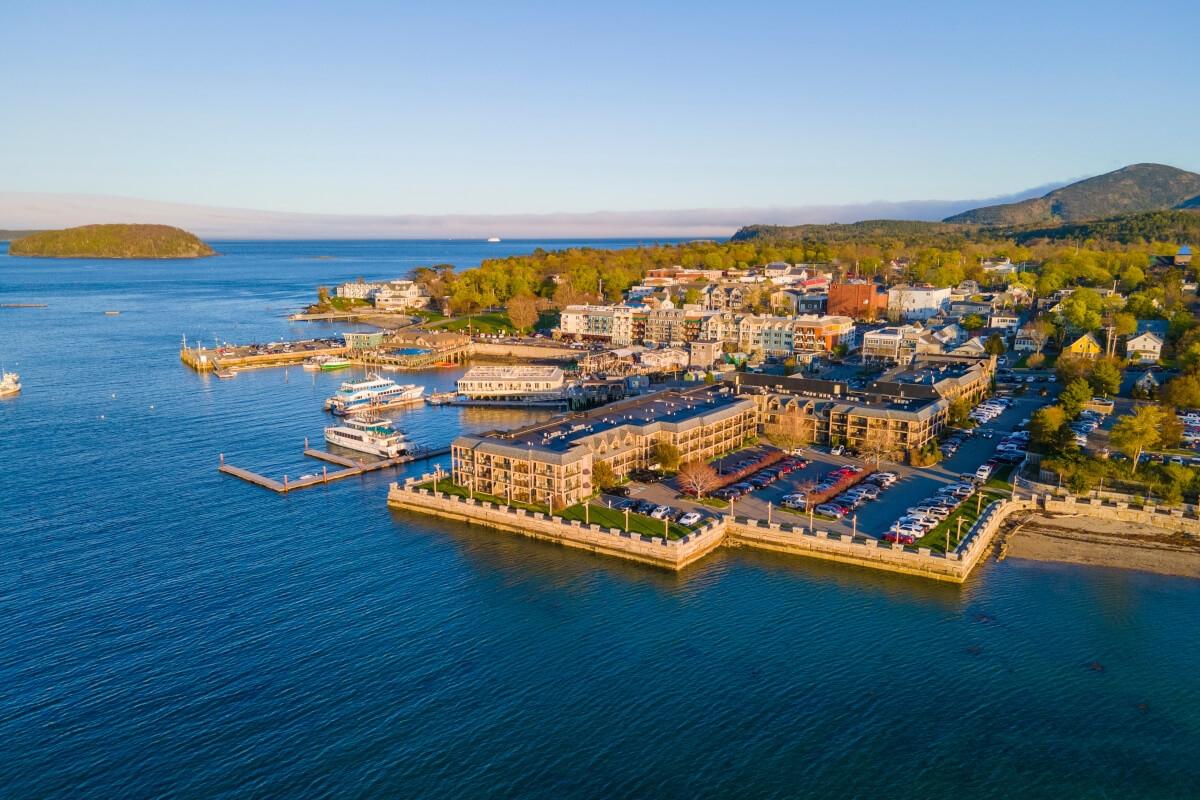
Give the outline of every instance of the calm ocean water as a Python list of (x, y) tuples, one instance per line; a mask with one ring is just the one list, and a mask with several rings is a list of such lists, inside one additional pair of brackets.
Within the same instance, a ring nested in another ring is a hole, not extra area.
[[(385, 485), (402, 471), (279, 496), (216, 473), (218, 457), (277, 476), (316, 470), (300, 453), (305, 436), (319, 442), (325, 418), (320, 403), (345, 375), (269, 369), (222, 381), (189, 372), (176, 359), (181, 335), (252, 342), (343, 330), (287, 323), (286, 314), (308, 301), (316, 284), (397, 275), (416, 265), (447, 261), (468, 267), (489, 254), (528, 251), (534, 242), (221, 242), (219, 258), (183, 263), (35, 261), (0, 255), (0, 303), (47, 302), (46, 309), (0, 309), (0, 366), (21, 372), (26, 391), (0, 409), (0, 798), (425, 797), (1047, 797), (1200, 797), (1200, 581), (1011, 560), (988, 564), (961, 588), (742, 551), (721, 552), (680, 577), (455, 523), (387, 511)], [(425, 408), (396, 416), (417, 442), (443, 445), (459, 431), (517, 424), (526, 412)], [(457, 372), (440, 370), (411, 378), (433, 389), (450, 387)]]

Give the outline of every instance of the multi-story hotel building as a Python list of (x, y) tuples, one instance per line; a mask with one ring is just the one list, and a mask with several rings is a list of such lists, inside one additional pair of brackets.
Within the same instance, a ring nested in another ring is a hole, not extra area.
[(684, 392), (666, 391), (512, 431), (459, 436), (451, 446), (453, 482), (481, 493), (513, 501), (564, 506), (583, 501), (595, 492), (592, 477), (596, 463), (606, 463), (618, 477), (654, 464), (654, 446), (662, 441), (678, 447), (683, 462), (709, 459), (738, 448), (757, 431), (758, 413), (754, 399), (736, 396), (729, 387), (703, 387)]
[(993, 359), (964, 359), (947, 356), (930, 356), (918, 367), (888, 372), (889, 380), (876, 381), (862, 389), (853, 389), (842, 382), (747, 373), (738, 373), (733, 382), (739, 395), (753, 397), (758, 405), (761, 425), (766, 429), (779, 426), (795, 431), (803, 431), (816, 443), (839, 444), (858, 449), (883, 445), (894, 451), (919, 451), (935, 440), (948, 423), (950, 405), (962, 397), (973, 403), (987, 395), (994, 370)]

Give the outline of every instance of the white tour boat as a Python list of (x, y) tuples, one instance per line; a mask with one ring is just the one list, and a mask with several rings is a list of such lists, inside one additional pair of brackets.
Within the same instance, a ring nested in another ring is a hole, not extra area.
[(392, 380), (371, 373), (364, 381), (349, 381), (342, 383), (337, 393), (326, 400), (325, 409), (339, 416), (344, 416), (356, 413), (398, 407), (421, 401), (426, 387), (413, 384), (398, 384)]
[(376, 419), (359, 418), (347, 420), (341, 424), (325, 428), (325, 438), (328, 443), (385, 458), (395, 458), (407, 453), (409, 449), (408, 444), (403, 434), (395, 429), (387, 421)]

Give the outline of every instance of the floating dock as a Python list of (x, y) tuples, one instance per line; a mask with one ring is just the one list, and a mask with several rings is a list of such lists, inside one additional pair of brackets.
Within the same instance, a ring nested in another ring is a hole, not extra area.
[(226, 463), (222, 454), (220, 458), (219, 472), (236, 477), (258, 486), (283, 494), (299, 489), (326, 484), (347, 478), (409, 463), (445, 455), (451, 450), (447, 447), (377, 461), (359, 460), (307, 447), (304, 451), (305, 456), (335, 464), (344, 468), (331, 472), (323, 466), (320, 474), (292, 480), (286, 475), (280, 481), (258, 473)]

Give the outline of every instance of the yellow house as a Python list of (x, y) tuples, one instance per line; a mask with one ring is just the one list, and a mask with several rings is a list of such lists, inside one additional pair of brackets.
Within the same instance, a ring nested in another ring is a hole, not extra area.
[(1102, 347), (1096, 339), (1091, 333), (1086, 333), (1064, 349), (1064, 354), (1076, 357), (1091, 359), (1097, 358), (1102, 353)]

